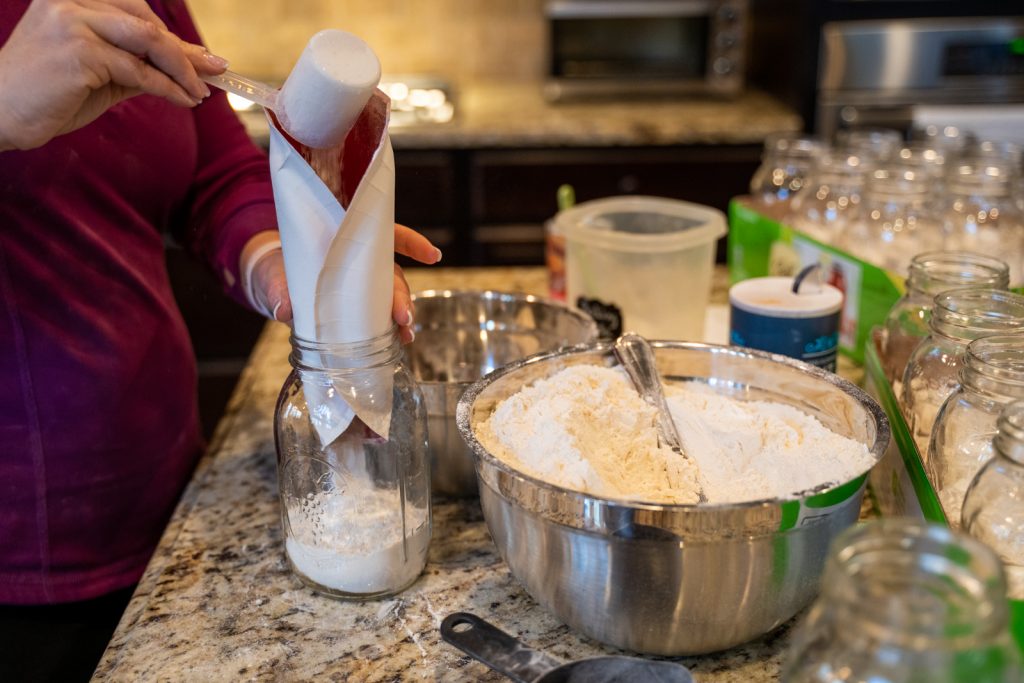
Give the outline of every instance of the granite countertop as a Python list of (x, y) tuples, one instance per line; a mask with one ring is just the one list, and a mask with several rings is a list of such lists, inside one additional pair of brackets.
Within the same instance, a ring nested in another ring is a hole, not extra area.
[[(544, 100), (538, 82), (467, 85), (455, 94), (456, 118), (450, 123), (391, 127), (391, 136), (396, 149), (425, 148), (441, 149), (456, 148), (577, 146), (636, 146), (714, 144), (760, 144), (769, 133), (799, 131), (803, 124), (797, 114), (769, 95), (756, 91), (748, 91), (733, 99), (702, 98), (624, 101), (549, 103)], [(242, 115), (252, 137), (266, 145), (268, 132), (266, 121), (261, 112)]]
[[(412, 587), (396, 597), (368, 602), (343, 602), (316, 595), (291, 574), (285, 559), (279, 514), (272, 420), (276, 397), (288, 371), (288, 327), (270, 322), (260, 338), (206, 456), (195, 473), (96, 672), (97, 681), (181, 681), (297, 680), (366, 681), (500, 681), (505, 679), (441, 641), (437, 630), (444, 615), (461, 610), (476, 612), (526, 643), (565, 661), (615, 652), (570, 630), (538, 606), (511, 576), (491, 541), (476, 500), (435, 500), (434, 533), (426, 571)], [(700, 683), (753, 683), (777, 680), (781, 657), (790, 637), (792, 622), (761, 639), (716, 655), (682, 658)], [(490, 288), (543, 294), (546, 288), (544, 269), (438, 269), (412, 269), (407, 276), (414, 290), (433, 288)], [(717, 269), (714, 301), (722, 301), (725, 277), (722, 267)]]

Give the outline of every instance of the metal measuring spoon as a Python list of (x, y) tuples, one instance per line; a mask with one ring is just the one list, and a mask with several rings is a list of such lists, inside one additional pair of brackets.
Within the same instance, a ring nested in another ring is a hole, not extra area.
[[(658, 415), (657, 425), (660, 441), (668, 445), (673, 451), (690, 460), (683, 450), (679, 436), (665, 399), (661, 379), (656, 367), (653, 351), (648, 341), (639, 334), (627, 332), (618, 337), (614, 344), (614, 352), (642, 398), (657, 409)], [(708, 503), (707, 497), (698, 485), (698, 499), (700, 503)]]
[(635, 657), (615, 656), (596, 657), (569, 663), (563, 663), (541, 652), (527, 647), (511, 636), (471, 613), (461, 612), (448, 615), (440, 625), (442, 639), (498, 672), (519, 683), (633, 683), (639, 681), (655, 683), (693, 683), (693, 679), (687, 667), (671, 662), (651, 661)]

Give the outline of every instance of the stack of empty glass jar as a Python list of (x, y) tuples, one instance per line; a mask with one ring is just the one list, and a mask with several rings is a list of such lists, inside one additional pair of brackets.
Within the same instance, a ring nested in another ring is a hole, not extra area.
[(804, 234), (892, 272), (904, 273), (914, 255), (933, 250), (964, 250), (1010, 260), (1011, 282), (1024, 282), (1024, 179), (1021, 148), (1010, 143), (978, 140), (952, 126), (916, 130), (910, 142), (895, 130), (846, 130), (831, 144), (805, 136), (775, 135), (766, 139), (762, 163), (751, 180), (751, 202), (760, 213), (788, 224)]

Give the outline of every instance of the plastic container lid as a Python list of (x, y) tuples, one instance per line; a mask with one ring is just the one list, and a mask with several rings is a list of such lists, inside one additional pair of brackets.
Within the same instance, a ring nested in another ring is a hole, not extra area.
[(732, 286), (729, 291), (729, 302), (737, 308), (746, 312), (779, 318), (807, 318), (835, 313), (841, 309), (843, 302), (843, 294), (839, 289), (827, 284), (822, 285), (820, 291), (814, 292), (801, 291), (800, 295), (793, 292), (794, 277), (759, 277), (742, 281)]
[(611, 250), (639, 253), (683, 250), (715, 241), (726, 233), (726, 222), (724, 214), (712, 208), (679, 200), (645, 196), (624, 196), (589, 201), (561, 212), (555, 218), (554, 233), (563, 232), (566, 238)]

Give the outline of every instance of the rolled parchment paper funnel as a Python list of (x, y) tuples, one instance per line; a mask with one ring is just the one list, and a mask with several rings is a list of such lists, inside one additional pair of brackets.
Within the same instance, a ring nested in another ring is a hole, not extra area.
[[(387, 130), (391, 101), (376, 89), (348, 129), (341, 147), (313, 151), (281, 130), (280, 122), (270, 113), (270, 167), (296, 336), (323, 344), (362, 342), (386, 334), (391, 327), (394, 249), (394, 157)], [(332, 443), (357, 416), (378, 435), (388, 438), (391, 411), (392, 371), (387, 369), (336, 374), (329, 384), (302, 383), (310, 412), (322, 444)], [(315, 156), (318, 165), (333, 167), (340, 185), (329, 188), (307, 160)], [(338, 110), (339, 119), (349, 115), (343, 105)], [(281, 91), (288, 91), (290, 80)]]

